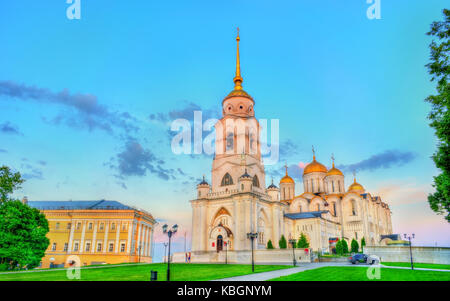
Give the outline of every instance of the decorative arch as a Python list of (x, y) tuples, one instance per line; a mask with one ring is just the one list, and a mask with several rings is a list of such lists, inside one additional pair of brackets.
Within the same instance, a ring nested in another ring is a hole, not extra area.
[(253, 178), (253, 185), (254, 187), (258, 187), (259, 189), (260, 185), (259, 180), (256, 174)]
[(313, 199), (310, 204), (310, 211), (320, 211), (325, 210), (325, 202), (322, 198), (318, 197), (317, 197)]
[(289, 211), (295, 213), (301, 212), (305, 212), (309, 211), (308, 204), (308, 203), (305, 199), (299, 198), (298, 198), (293, 200), (290, 205)]
[(214, 220), (218, 217), (222, 215), (227, 215), (231, 217), (231, 215), (227, 209), (223, 207), (221, 207), (217, 212), (214, 217)]
[(225, 186), (234, 185), (233, 180), (230, 174), (228, 173), (226, 173), (222, 179), (221, 184), (221, 186)]

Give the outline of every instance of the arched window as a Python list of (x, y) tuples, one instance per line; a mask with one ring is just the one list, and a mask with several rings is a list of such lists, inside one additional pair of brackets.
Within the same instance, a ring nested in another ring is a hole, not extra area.
[(226, 173), (222, 180), (221, 185), (222, 186), (224, 186), (233, 185), (233, 181), (232, 178), (229, 173)]
[(333, 211), (335, 218), (337, 215), (336, 206), (336, 202), (333, 202)]
[(258, 187), (260, 187), (259, 180), (256, 174), (253, 178), (253, 186), (260, 188)]
[(351, 204), (352, 215), (356, 215), (357, 214), (356, 211), (356, 203), (354, 199), (353, 201), (352, 199)]
[(332, 181), (332, 192), (335, 192), (335, 188), (334, 181)]
[(299, 212), (302, 213), (302, 206), (300, 204), (299, 208)]
[(320, 204), (318, 202), (317, 207), (317, 211), (320, 211)]
[(234, 134), (232, 132), (228, 132), (226, 138), (226, 150), (228, 151), (230, 150), (234, 150)]
[(341, 189), (341, 183), (342, 182), (338, 181), (338, 186), (339, 192), (343, 191)]

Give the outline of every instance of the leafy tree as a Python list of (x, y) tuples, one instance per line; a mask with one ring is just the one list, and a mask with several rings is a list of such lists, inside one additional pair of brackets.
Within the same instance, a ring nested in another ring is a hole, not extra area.
[(352, 239), (351, 244), (351, 252), (354, 253), (358, 253), (359, 251), (359, 246), (358, 242), (354, 239)]
[(436, 191), (428, 196), (428, 199), (431, 209), (439, 214), (446, 214), (446, 220), (450, 223), (450, 216), (449, 212), (450, 202), (450, 116), (449, 108), (450, 104), (450, 85), (448, 81), (450, 73), (449, 57), (450, 41), (450, 10), (443, 9), (444, 21), (432, 22), (430, 31), (426, 34), (434, 38), (430, 45), (430, 63), (426, 65), (431, 76), (431, 80), (437, 83), (436, 89), (438, 94), (428, 96), (425, 100), (431, 104), (431, 111), (428, 116), (430, 121), (430, 126), (435, 130), (435, 134), (437, 138), (437, 150), (432, 157), (436, 167), (440, 169), (441, 173), (435, 177), (433, 186)]
[(1, 166), (0, 169), (0, 204), (6, 202), (8, 199), (8, 195), (10, 194), (15, 190), (21, 188), (21, 186), (20, 186), (24, 181), (21, 177), (20, 173), (18, 172), (15, 173), (11, 172), (10, 168), (6, 166)]
[(49, 240), (46, 236), (49, 230), (47, 218), (37, 209), (31, 207), (17, 200), (9, 200), (0, 205), (0, 269), (33, 268), (38, 266), (49, 244)]
[(300, 238), (297, 243), (297, 248), (299, 248), (304, 249), (309, 248), (309, 242), (308, 242), (306, 237), (302, 232)]
[(20, 173), (12, 173), (8, 167), (2, 166), (0, 169), (0, 195), (1, 199), (0, 204), (0, 269), (33, 268), (38, 266), (49, 244), (49, 240), (46, 236), (49, 230), (47, 218), (39, 210), (31, 207), (17, 200), (13, 200), (8, 197), (15, 189), (19, 188), (24, 181), (21, 177)]
[(347, 254), (349, 253), (348, 244), (345, 239), (340, 240), (342, 241), (342, 250), (343, 254)]
[(343, 249), (342, 241), (340, 240), (338, 240), (335, 247), (336, 248), (336, 252), (338, 255), (342, 255), (344, 254)]
[(361, 240), (361, 250), (364, 251), (363, 247), (364, 248), (365, 245), (366, 247), (366, 243), (365, 238), (364, 236)]
[(285, 235), (282, 235), (279, 241), (279, 245), (280, 249), (286, 249), (287, 247), (287, 242), (285, 237), (283, 236)]
[(267, 244), (267, 249), (274, 249), (274, 247), (270, 239)]

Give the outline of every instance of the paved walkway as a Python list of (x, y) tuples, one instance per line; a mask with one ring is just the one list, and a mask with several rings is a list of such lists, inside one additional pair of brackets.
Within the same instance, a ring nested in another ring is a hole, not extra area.
[[(309, 263), (299, 264), (299, 266), (294, 268), (285, 269), (266, 272), (252, 274), (221, 279), (214, 281), (264, 281), (301, 272), (305, 271), (319, 268), (323, 267), (342, 266), (367, 268), (371, 266), (363, 264), (357, 265), (352, 265), (348, 263), (342, 262), (324, 262), (320, 263)], [(415, 268), (415, 270), (437, 271), (444, 272), (450, 272), (450, 270), (446, 270), (425, 268)], [(410, 269), (410, 267), (403, 267), (387, 266), (381, 265), (382, 268), (399, 269)]]
[(348, 266), (348, 263), (338, 263), (328, 262), (326, 263), (313, 263), (301, 264), (297, 267), (266, 272), (252, 274), (222, 279), (216, 280), (214, 281), (264, 281), (283, 276), (285, 276), (313, 269), (330, 266)]

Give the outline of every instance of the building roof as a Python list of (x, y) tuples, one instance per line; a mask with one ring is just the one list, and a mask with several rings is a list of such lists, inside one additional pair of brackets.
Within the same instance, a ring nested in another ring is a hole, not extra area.
[(323, 213), (326, 213), (330, 211), (324, 210), (321, 211), (304, 212), (296, 213), (288, 213), (284, 215), (287, 218), (296, 220), (300, 219), (319, 218), (321, 217)]
[(30, 206), (40, 210), (136, 210), (135, 208), (125, 205), (117, 201), (105, 200), (96, 200), (92, 201), (29, 201), (28, 204)]

